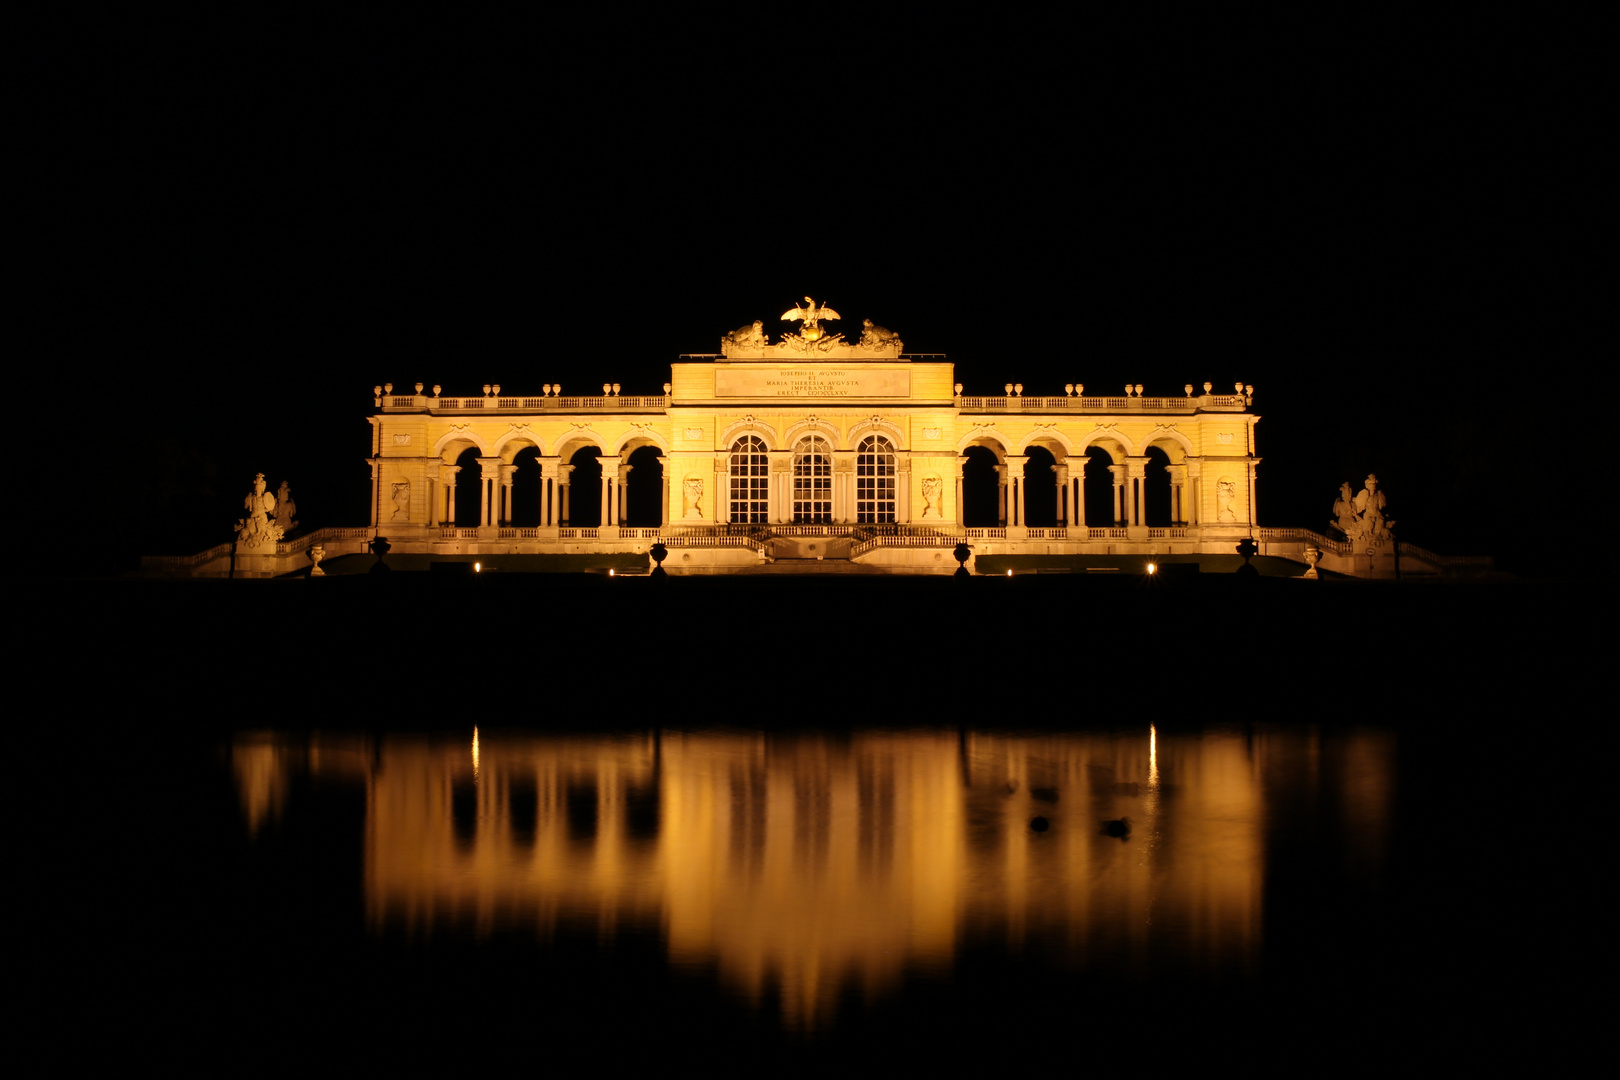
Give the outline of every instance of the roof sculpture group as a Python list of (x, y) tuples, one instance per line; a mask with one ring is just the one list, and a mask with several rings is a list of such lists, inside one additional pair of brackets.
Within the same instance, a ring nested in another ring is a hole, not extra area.
[(849, 343), (842, 332), (831, 332), (820, 323), (841, 320), (840, 314), (825, 303), (819, 304), (806, 295), (803, 306), (796, 302), (794, 308), (781, 314), (781, 321), (802, 323), (800, 330), (782, 334), (776, 346), (771, 345), (761, 319), (722, 336), (720, 353), (729, 359), (777, 359), (792, 355), (836, 355), (859, 359), (898, 359), (903, 349), (903, 343), (898, 334), (867, 319), (863, 319), (863, 329), (859, 342)]

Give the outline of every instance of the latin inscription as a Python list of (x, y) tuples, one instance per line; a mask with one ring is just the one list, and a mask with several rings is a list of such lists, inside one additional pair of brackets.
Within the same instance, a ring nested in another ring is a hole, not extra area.
[(904, 397), (910, 394), (910, 372), (903, 370), (868, 370), (840, 367), (807, 367), (764, 368), (752, 366), (744, 369), (720, 368), (716, 370), (715, 394), (722, 397), (785, 398), (845, 398)]

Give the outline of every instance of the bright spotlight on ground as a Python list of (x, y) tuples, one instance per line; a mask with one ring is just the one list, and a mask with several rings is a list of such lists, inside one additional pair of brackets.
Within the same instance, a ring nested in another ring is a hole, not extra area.
[(1146, 571), (1149, 576), (1154, 575), (1157, 571), (1157, 566), (1155, 563), (1149, 562), (1146, 567)]
[(475, 561), (474, 568), (475, 566), (475, 573), (481, 573), (481, 562)]

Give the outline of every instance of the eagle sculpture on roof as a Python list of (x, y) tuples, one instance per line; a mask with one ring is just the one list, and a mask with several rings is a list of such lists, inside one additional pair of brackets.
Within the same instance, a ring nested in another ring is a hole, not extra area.
[(818, 323), (820, 319), (837, 320), (842, 317), (824, 303), (818, 308), (812, 298), (805, 296), (805, 301), (808, 307), (802, 308), (796, 303), (795, 308), (783, 314), (780, 318), (785, 321), (800, 320), (804, 321), (805, 336), (812, 339), (820, 335), (809, 331), (818, 330)]

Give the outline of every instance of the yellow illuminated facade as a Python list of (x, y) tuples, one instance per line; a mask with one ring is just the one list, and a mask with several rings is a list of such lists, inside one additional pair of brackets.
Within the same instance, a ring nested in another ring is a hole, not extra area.
[[(840, 561), (917, 572), (953, 571), (950, 549), (965, 539), (978, 554), (1226, 553), (1255, 530), (1254, 388), (1183, 387), (1176, 397), (1145, 396), (1140, 385), (1106, 397), (1070, 384), (1061, 396), (1027, 396), (1013, 383), (997, 396), (966, 396), (943, 355), (906, 353), (898, 336), (867, 321), (859, 342), (846, 342), (821, 321), (838, 317), (813, 304), (784, 314), (806, 325), (772, 344), (759, 321), (723, 337), (719, 353), (680, 357), (662, 394), (630, 395), (607, 383), (599, 395), (576, 396), (550, 384), (514, 394), (497, 385), (474, 397), (446, 396), (439, 387), (375, 388), (372, 525), (397, 551), (523, 553), (644, 552), (657, 540), (671, 550), (667, 570), (709, 572), (782, 560)], [(967, 455), (977, 446), (994, 456), (995, 520), (970, 523), (964, 513)], [(1094, 447), (1105, 453), (1112, 511), (1104, 520), (1087, 520), (1086, 457)], [(1169, 472), (1170, 525), (1146, 525), (1146, 476), (1151, 460)], [(655, 456), (657, 520), (628, 521), (628, 493)], [(514, 484), (534, 484), (530, 522), (514, 521)], [(469, 500), (457, 491), (477, 485), (477, 520), (466, 517)], [(524, 480), (517, 464), (525, 451), (538, 460)], [(599, 464), (582, 484), (581, 459)]]
[[(965, 542), (972, 571), (978, 556), (1129, 557), (1133, 572), (1165, 557), (1233, 554), (1246, 541), (1258, 552), (1341, 573), (1381, 576), (1395, 572), (1395, 544), (1359, 542), (1353, 518), (1349, 541), (1298, 528), (1260, 528), (1257, 519), (1254, 386), (1184, 385), (1166, 396), (1149, 396), (1139, 383), (1105, 395), (1078, 383), (1041, 397), (1013, 382), (987, 397), (967, 394), (943, 354), (907, 353), (898, 335), (867, 320), (855, 342), (830, 328), (839, 314), (809, 299), (780, 316), (793, 330), (772, 341), (762, 319), (722, 337), (718, 352), (679, 356), (659, 394), (632, 394), (609, 382), (590, 394), (544, 382), (512, 391), (496, 383), (471, 396), (448, 395), (440, 385), (373, 388), (370, 522), (282, 539), (276, 500), (259, 484), (248, 497), (238, 542), (184, 559), (145, 559), (149, 571), (254, 576), (319, 571), (319, 559), (359, 553), (381, 538), (395, 554), (463, 561), (518, 555), (588, 555), (635, 563), (662, 543), (670, 573), (703, 574), (765, 568), (950, 573), (958, 566), (952, 552)], [(1401, 544), (1407, 571), (1432, 572), (1457, 561)]]

